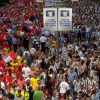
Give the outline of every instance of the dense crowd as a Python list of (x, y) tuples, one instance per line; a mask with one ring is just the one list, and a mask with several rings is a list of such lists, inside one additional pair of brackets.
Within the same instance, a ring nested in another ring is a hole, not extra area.
[[(56, 38), (55, 32), (46, 30), (46, 32), (43, 28), (43, 10), (44, 4), (37, 3), (33, 0), (25, 0), (24, 5), (19, 7), (17, 3), (12, 3), (11, 5), (4, 8), (0, 10), (0, 100), (100, 100), (100, 23), (100, 18), (99, 20), (100, 14), (100, 6), (99, 2), (93, 3), (95, 2), (72, 2), (74, 3), (69, 2), (65, 5), (68, 7), (73, 7), (73, 30), (70, 32), (59, 32), (59, 39)], [(73, 37), (71, 36), (72, 32), (75, 36)]]

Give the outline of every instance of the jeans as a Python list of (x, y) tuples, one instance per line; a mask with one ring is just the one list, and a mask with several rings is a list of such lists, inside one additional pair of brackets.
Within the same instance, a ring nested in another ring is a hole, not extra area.
[(91, 33), (92, 32), (86, 32), (85, 37), (86, 39), (90, 39)]
[(70, 82), (70, 94), (73, 98), (74, 94), (73, 96), (74, 88), (73, 82)]
[(17, 44), (13, 44), (14, 51), (16, 52), (17, 50)]

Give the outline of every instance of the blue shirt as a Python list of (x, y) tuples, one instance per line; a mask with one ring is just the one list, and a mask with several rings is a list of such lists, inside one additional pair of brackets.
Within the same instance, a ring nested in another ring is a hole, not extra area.
[(95, 96), (96, 100), (99, 100), (100, 98), (100, 90), (96, 90), (96, 92)]
[(12, 38), (12, 42), (13, 44), (17, 44), (17, 39), (16, 38)]
[(68, 73), (68, 80), (71, 82), (73, 82), (75, 79), (77, 75), (77, 73), (75, 72), (71, 72), (73, 73)]

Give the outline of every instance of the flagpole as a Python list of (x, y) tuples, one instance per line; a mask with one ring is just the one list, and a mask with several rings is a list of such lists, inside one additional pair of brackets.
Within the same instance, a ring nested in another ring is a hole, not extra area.
[(59, 62), (59, 36), (58, 32), (59, 34), (58, 27), (58, 6), (57, 8), (57, 29), (56, 33), (57, 37), (57, 43), (58, 41), (57, 48), (56, 58)]

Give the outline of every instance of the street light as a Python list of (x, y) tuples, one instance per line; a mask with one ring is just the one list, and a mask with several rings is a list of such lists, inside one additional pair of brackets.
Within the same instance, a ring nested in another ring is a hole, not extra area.
[[(59, 0), (46, 0), (45, 5), (46, 8), (44, 8), (44, 28), (51, 31), (52, 30), (56, 32), (56, 38), (58, 42), (58, 46), (56, 48), (57, 52), (56, 53), (56, 57), (58, 61), (59, 59), (59, 44), (60, 46), (59, 39), (59, 32), (62, 31), (67, 31), (72, 30), (72, 8), (66, 8), (63, 6), (61, 5), (63, 5), (63, 1)], [(47, 16), (47, 15), (49, 11), (49, 16)], [(53, 16), (53, 11), (55, 13)]]

